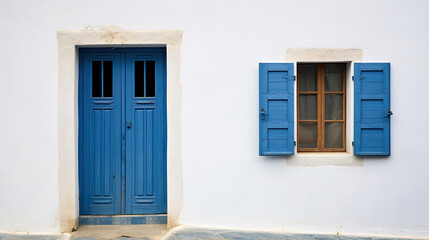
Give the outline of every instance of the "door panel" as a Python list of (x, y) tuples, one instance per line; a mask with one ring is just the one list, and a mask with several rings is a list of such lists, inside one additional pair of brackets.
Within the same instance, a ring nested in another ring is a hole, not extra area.
[(80, 184), (81, 192), (81, 214), (119, 214), (121, 205), (121, 183), (120, 179), (121, 173), (121, 133), (120, 129), (121, 123), (121, 94), (120, 90), (121, 68), (120, 56), (117, 54), (85, 54), (83, 57), (83, 67), (86, 71), (83, 72), (83, 78), (87, 80), (83, 82), (83, 118), (81, 133), (83, 136), (83, 144), (80, 145), (82, 153), (80, 172), (82, 176), (81, 180), (86, 184)]
[(126, 173), (126, 214), (163, 213), (166, 211), (165, 205), (164, 186), (164, 143), (163, 141), (165, 133), (164, 104), (164, 64), (163, 55), (159, 53), (142, 54), (140, 53), (126, 53), (126, 86), (127, 92), (132, 93), (126, 95), (126, 118), (130, 125), (127, 127), (126, 150), (127, 154)]

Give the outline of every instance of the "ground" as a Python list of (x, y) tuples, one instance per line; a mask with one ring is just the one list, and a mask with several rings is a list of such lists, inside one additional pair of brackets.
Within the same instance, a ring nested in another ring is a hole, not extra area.
[(4, 234), (0, 233), (0, 240), (15, 240), (19, 239), (38, 240), (66, 240), (70, 239), (77, 240), (99, 240), (112, 239), (131, 240), (135, 239), (158, 240), (248, 240), (338, 240), (399, 240), (422, 239), (429, 239), (429, 238), (399, 238), (379, 237), (336, 235), (304, 234), (277, 232), (246, 231), (238, 230), (215, 229), (203, 228), (198, 228), (186, 226), (179, 226), (167, 232), (166, 225), (160, 224), (148, 225), (88, 225), (79, 227), (78, 231), (71, 234), (55, 235), (41, 235), (19, 234)]

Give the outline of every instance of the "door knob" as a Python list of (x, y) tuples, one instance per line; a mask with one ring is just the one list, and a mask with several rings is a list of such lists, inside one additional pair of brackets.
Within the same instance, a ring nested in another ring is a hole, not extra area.
[(127, 121), (127, 128), (131, 128), (131, 122), (129, 121)]

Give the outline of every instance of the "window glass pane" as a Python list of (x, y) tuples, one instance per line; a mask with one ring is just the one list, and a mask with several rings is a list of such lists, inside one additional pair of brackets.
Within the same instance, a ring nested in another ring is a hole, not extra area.
[(155, 61), (146, 61), (146, 97), (155, 97)]
[(325, 92), (341, 92), (343, 91), (343, 87), (344, 75), (343, 77), (344, 71), (344, 65), (334, 64), (336, 65), (330, 64), (326, 65), (325, 66)]
[(315, 122), (300, 122), (299, 125), (299, 148), (317, 148), (317, 123)]
[(102, 94), (101, 87), (102, 89), (101, 82), (101, 75), (102, 77), (101, 71), (102, 67), (101, 66), (101, 61), (93, 61), (92, 64), (92, 97), (101, 97), (101, 92)]
[(325, 123), (325, 148), (343, 148), (343, 123), (332, 122), (329, 122)]
[(144, 97), (144, 73), (145, 71), (144, 64), (146, 62), (142, 61), (135, 61), (135, 97)]
[(299, 65), (298, 73), (299, 75), (299, 91), (302, 92), (313, 92), (317, 91), (317, 66), (315, 65)]
[(302, 120), (317, 120), (317, 95), (315, 94), (300, 94), (299, 97), (299, 119)]
[(113, 84), (112, 77), (113, 75), (112, 70), (113, 72), (112, 65), (112, 61), (104, 61), (103, 64), (103, 97), (112, 97), (112, 82)]
[(343, 120), (343, 94), (325, 94), (325, 120)]

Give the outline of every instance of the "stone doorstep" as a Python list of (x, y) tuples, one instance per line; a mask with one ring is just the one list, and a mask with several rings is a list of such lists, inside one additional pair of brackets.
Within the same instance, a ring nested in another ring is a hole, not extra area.
[(126, 215), (104, 216), (95, 216), (97, 215), (86, 216), (84, 215), (79, 217), (79, 225), (132, 225), (139, 224), (137, 225), (148, 224), (167, 224), (167, 214), (158, 214), (156, 215)]

